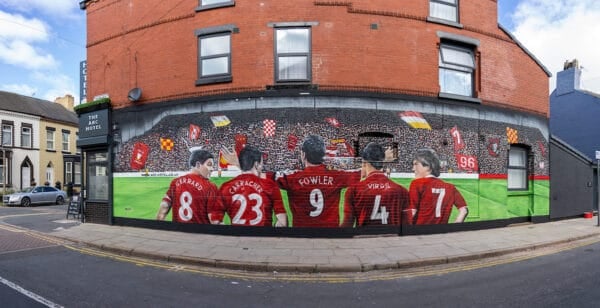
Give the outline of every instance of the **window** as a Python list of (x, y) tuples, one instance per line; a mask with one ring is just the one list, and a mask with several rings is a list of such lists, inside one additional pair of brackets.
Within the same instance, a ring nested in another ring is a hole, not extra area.
[(4, 165), (4, 161), (2, 160), (0, 160), (0, 182), (1, 182), (3, 187), (4, 187), (6, 183), (5, 180), (5, 176), (6, 170)]
[(46, 146), (47, 150), (55, 150), (54, 141), (55, 130), (47, 128), (46, 133)]
[(70, 182), (72, 183), (74, 182), (73, 177), (73, 162), (68, 161), (70, 162), (65, 162), (65, 185)]
[(430, 17), (449, 21), (458, 23), (458, 0), (430, 0), (429, 4), (430, 12)]
[(108, 172), (108, 160), (107, 153), (103, 152), (88, 152), (86, 167), (88, 179), (88, 198), (91, 200), (108, 200), (108, 185), (109, 181)]
[(231, 33), (239, 31), (235, 25), (229, 25), (200, 29), (195, 31), (198, 41), (199, 58), (198, 61), (198, 78), (196, 85), (224, 82), (229, 82), (232, 80), (231, 65)]
[(275, 31), (275, 62), (276, 82), (310, 82), (311, 76), (311, 33), (310, 28), (276, 28)]
[(23, 126), (21, 129), (21, 147), (30, 148), (32, 147), (32, 128), (27, 126)]
[(69, 148), (70, 143), (69, 142), (70, 136), (70, 132), (65, 130), (63, 130), (62, 133), (62, 151), (69, 152)]
[(234, 0), (199, 0), (199, 5), (196, 9), (196, 11), (200, 11), (205, 10), (222, 7), (232, 6), (236, 5)]
[(8, 124), (2, 124), (2, 146), (12, 146), (13, 144), (12, 138), (13, 136), (13, 126)]
[(73, 183), (76, 185), (81, 185), (81, 163), (79, 162), (74, 162), (74, 179)]
[(473, 50), (456, 45), (444, 44), (440, 44), (439, 61), (439, 76), (440, 92), (451, 94), (462, 96), (471, 97), (474, 95), (474, 80), (475, 62)]
[(528, 154), (526, 149), (521, 147), (516, 146), (512, 146), (509, 150), (508, 167), (508, 190), (528, 190), (527, 161)]

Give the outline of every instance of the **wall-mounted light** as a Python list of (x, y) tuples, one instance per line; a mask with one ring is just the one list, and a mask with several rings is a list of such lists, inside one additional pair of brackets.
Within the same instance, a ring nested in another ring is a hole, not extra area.
[(141, 98), (142, 92), (141, 88), (136, 87), (136, 88), (131, 89), (128, 94), (128, 98), (131, 102), (135, 102), (139, 100)]
[(84, 0), (79, 2), (79, 6), (81, 10), (86, 10), (88, 5), (92, 4), (93, 3), (98, 2), (98, 0)]

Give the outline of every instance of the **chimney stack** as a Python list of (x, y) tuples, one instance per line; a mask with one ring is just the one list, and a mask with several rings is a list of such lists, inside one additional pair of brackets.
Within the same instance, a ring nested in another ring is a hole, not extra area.
[(577, 59), (570, 61), (565, 61), (564, 66), (564, 70), (557, 73), (556, 91), (556, 95), (558, 96), (570, 93), (580, 89), (580, 84), (581, 70)]
[(70, 111), (74, 111), (74, 98), (72, 95), (68, 94), (67, 94), (63, 97), (59, 97), (55, 99), (55, 103), (57, 103), (61, 105)]

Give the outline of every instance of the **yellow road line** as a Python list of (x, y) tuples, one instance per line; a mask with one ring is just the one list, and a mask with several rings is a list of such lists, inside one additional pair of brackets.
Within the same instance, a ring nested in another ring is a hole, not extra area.
[(420, 267), (413, 269), (395, 269), (384, 271), (375, 271), (352, 273), (286, 273), (240, 271), (218, 268), (185, 265), (151, 260), (130, 256), (126, 256), (89, 247), (78, 247), (56, 238), (40, 234), (36, 232), (6, 225), (0, 225), (0, 229), (15, 232), (20, 232), (55, 244), (80, 253), (134, 264), (138, 266), (146, 266), (173, 271), (199, 274), (211, 277), (230, 279), (274, 281), (307, 282), (341, 283), (379, 281), (447, 274), (451, 273), (478, 269), (518, 262), (553, 254), (594, 244), (600, 242), (600, 236), (587, 240), (583, 240), (554, 247), (550, 247), (525, 251), (515, 254), (525, 254), (520, 256), (501, 256), (491, 259), (484, 259), (452, 264), (444, 264), (427, 267)]
[(273, 281), (273, 280), (297, 282), (314, 282), (337, 283), (380, 281), (436, 275), (440, 275), (489, 267), (523, 261), (539, 257), (586, 246), (600, 242), (600, 238), (573, 244), (557, 249), (544, 249), (527, 251), (525, 256), (510, 257), (497, 260), (485, 260), (468, 262), (454, 266), (447, 264), (439, 266), (423, 268), (416, 268), (412, 270), (396, 270), (381, 272), (376, 271), (355, 273), (287, 273), (255, 272), (238, 271), (218, 268), (205, 268), (167, 263), (120, 255), (112, 253), (89, 248), (80, 248), (69, 245), (62, 245), (67, 248), (84, 254), (108, 258), (141, 266), (147, 266), (169, 270), (199, 274), (212, 277), (232, 279)]
[(0, 220), (1, 219), (16, 217), (35, 216), (38, 215), (47, 215), (52, 214), (54, 213), (46, 212), (39, 212), (41, 213), (37, 213), (21, 214), (16, 214), (10, 215), (0, 216)]

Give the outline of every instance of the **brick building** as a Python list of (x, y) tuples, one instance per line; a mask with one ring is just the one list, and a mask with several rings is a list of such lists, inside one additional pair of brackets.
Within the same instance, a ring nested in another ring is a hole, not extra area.
[[(531, 220), (548, 217), (548, 70), (497, 21), (497, 0), (457, 1), (421, 0), (391, 4), (387, 1), (284, 1), (186, 0), (176, 3), (155, 0), (107, 1), (81, 1), (80, 5), (87, 12), (87, 98), (102, 95), (111, 102), (80, 108), (80, 119), (108, 109), (99, 135), (80, 138), (80, 146), (91, 150), (89, 157), (109, 152), (100, 160), (105, 169), (99, 177), (88, 171), (87, 181), (106, 181), (106, 192), (86, 196), (91, 204), (98, 204), (110, 222), (131, 223), (130, 218), (152, 219), (164, 192), (162, 185), (143, 216), (124, 201), (136, 197), (118, 184), (143, 181), (152, 176), (170, 178), (186, 171), (189, 149), (200, 146), (218, 155), (221, 146), (259, 145), (265, 153), (265, 168), (275, 171), (302, 168), (297, 163), (301, 140), (308, 134), (318, 134), (326, 141), (328, 168), (360, 168), (360, 153), (366, 142), (375, 141), (394, 147), (398, 158), (386, 166), (392, 179), (409, 189), (412, 178), (412, 159), (417, 148), (432, 148), (440, 158), (441, 178), (452, 182), (464, 195), (469, 208), (468, 222)], [(236, 175), (236, 170), (225, 163), (218, 174), (225, 178)], [(145, 160), (134, 165), (132, 155), (141, 149)]]

